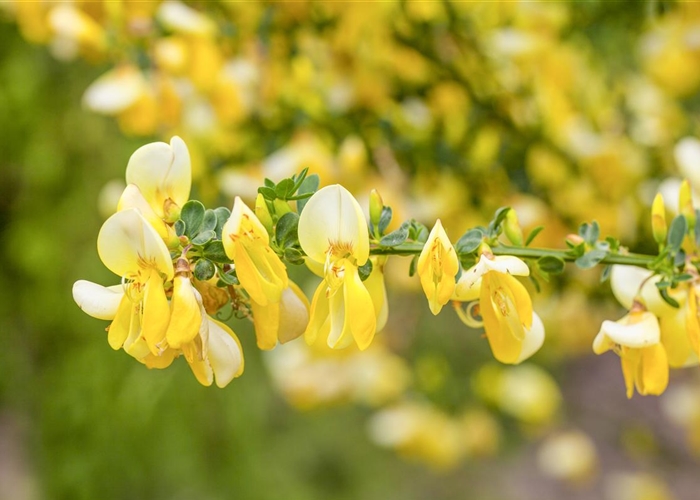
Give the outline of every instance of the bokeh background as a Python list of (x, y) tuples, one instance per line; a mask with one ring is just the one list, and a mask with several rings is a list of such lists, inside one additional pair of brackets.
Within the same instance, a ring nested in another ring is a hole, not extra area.
[[(547, 326), (546, 346), (522, 367), (497, 365), (479, 331), (467, 329), (448, 308), (433, 318), (406, 261), (395, 257), (386, 265), (391, 319), (372, 349), (363, 355), (309, 353), (301, 340), (264, 354), (256, 349), (252, 329), (245, 321), (229, 321), (244, 343), (246, 373), (223, 390), (199, 386), (183, 361), (164, 371), (151, 371), (106, 345), (105, 323), (85, 316), (71, 300), (71, 283), (80, 278), (111, 285), (117, 281), (98, 260), (95, 244), (98, 228), (116, 204), (129, 155), (142, 144), (180, 134), (190, 147), (195, 175), (194, 196), (210, 206), (230, 206), (236, 194), (250, 201), (265, 176), (278, 180), (308, 166), (325, 183), (342, 182), (364, 203), (371, 188), (378, 188), (399, 219), (414, 217), (429, 226), (440, 216), (454, 242), (467, 228), (487, 223), (498, 206), (515, 206), (525, 229), (546, 225), (535, 244), (556, 247), (584, 221), (594, 220), (634, 251), (653, 251), (647, 214), (650, 199), (659, 188), (672, 208), (680, 175), (699, 180), (700, 7), (694, 3), (658, 1), (504, 2), (3, 2), (0, 7), (0, 242), (0, 499), (422, 499), (426, 498), (666, 500), (695, 499), (700, 488), (700, 379), (696, 368), (675, 371), (664, 396), (626, 399), (617, 356), (594, 356), (589, 348), (602, 320), (623, 315), (597, 271), (570, 270), (535, 291), (535, 307)], [(310, 292), (316, 283), (303, 268), (289, 270)]]

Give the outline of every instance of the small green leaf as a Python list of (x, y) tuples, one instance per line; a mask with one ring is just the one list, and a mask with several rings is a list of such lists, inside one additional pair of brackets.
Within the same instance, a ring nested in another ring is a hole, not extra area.
[(409, 277), (411, 277), (415, 275), (417, 268), (417, 264), (419, 256), (415, 254), (411, 261), (409, 267)]
[(461, 255), (468, 254), (474, 252), (481, 244), (485, 235), (482, 229), (474, 228), (466, 232), (457, 242), (455, 246), (457, 253)]
[(192, 238), (198, 234), (201, 225), (204, 219), (205, 212), (205, 208), (203, 204), (196, 200), (190, 200), (184, 204), (181, 210), (180, 218), (185, 224), (185, 235), (192, 239)]
[(216, 233), (212, 230), (208, 230), (200, 233), (195, 237), (191, 240), (191, 244), (199, 246), (204, 245), (208, 243), (216, 237)]
[(368, 278), (372, 271), (373, 267), (372, 263), (370, 259), (368, 259), (365, 264), (359, 267), (358, 270), (359, 275), (361, 280), (364, 281)]
[(278, 198), (285, 200), (294, 193), (294, 182), (290, 179), (286, 178), (288, 179), (284, 179), (277, 184), (274, 190), (277, 197)]
[(585, 243), (591, 246), (595, 245), (599, 237), (600, 231), (598, 223), (595, 220), (590, 223), (583, 223), (579, 228), (579, 235), (584, 239)]
[(299, 265), (304, 263), (304, 256), (300, 249), (296, 247), (292, 246), (293, 247), (288, 247), (284, 249), (284, 259), (290, 263)]
[(209, 231), (215, 231), (217, 224), (217, 217), (215, 211), (208, 208), (205, 212), (203, 221), (199, 229), (200, 232)]
[(223, 227), (230, 217), (231, 212), (228, 208), (224, 207), (219, 207), (214, 210), (217, 220), (215, 230), (217, 238), (221, 239)]
[(226, 254), (224, 249), (223, 242), (219, 240), (212, 240), (203, 248), (202, 255), (206, 258), (214, 262), (222, 264), (229, 264), (233, 262)]
[(219, 282), (217, 285), (220, 286), (219, 283), (227, 285), (236, 285), (240, 283), (237, 277), (234, 273), (234, 271), (230, 271), (228, 272), (219, 272)]
[(595, 249), (586, 253), (580, 257), (576, 259), (575, 263), (579, 268), (584, 269), (589, 269), (595, 266), (608, 255), (607, 251), (599, 249)]
[(271, 179), (267, 178), (265, 178), (264, 181), (264, 186), (268, 188), (275, 188), (275, 184)]
[[(312, 194), (316, 192), (320, 184), (320, 179), (317, 174), (313, 174), (306, 177), (301, 184), (297, 190), (297, 196), (308, 194)], [(308, 200), (301, 198), (297, 198), (297, 211), (300, 215), (303, 209), (306, 204)]]
[(294, 212), (288, 212), (281, 217), (277, 223), (275, 230), (275, 235), (277, 242), (284, 247), (286, 241), (296, 242), (298, 240), (297, 231), (299, 220), (299, 215)]
[(263, 195), (263, 196), (266, 200), (273, 201), (276, 199), (276, 192), (273, 188), (265, 186), (266, 187), (260, 187), (258, 188), (258, 192)]
[(544, 228), (544, 226), (537, 226), (530, 232), (525, 241), (524, 246), (527, 247)]
[(677, 276), (675, 276), (674, 281), (677, 283), (688, 281), (693, 279), (694, 278), (691, 274), (685, 273), (684, 273)]
[(379, 246), (392, 247), (400, 245), (405, 242), (408, 237), (409, 231), (409, 222), (404, 222), (400, 227), (400, 228), (382, 237), (379, 242)]
[(535, 289), (539, 294), (541, 290), (541, 289), (539, 281), (531, 274), (529, 277), (529, 278)]
[[(679, 308), (680, 304), (674, 299), (669, 295), (668, 290), (667, 288), (659, 288), (659, 293), (664, 301), (670, 305), (675, 308)], [(657, 285), (658, 287), (658, 282)]]
[(418, 242), (425, 243), (429, 236), (429, 231), (427, 227), (423, 224), (415, 220), (411, 220), (409, 231), (409, 239)]
[(182, 219), (180, 219), (175, 222), (174, 227), (177, 236), (179, 237), (184, 235), (185, 231), (186, 228), (185, 223)]
[(679, 215), (674, 218), (669, 227), (667, 239), (667, 244), (671, 252), (679, 251), (687, 231), (687, 223), (686, 219), (683, 215)]
[(378, 229), (380, 235), (384, 233), (390, 222), (391, 222), (393, 213), (391, 207), (387, 206), (383, 206), (380, 218), (377, 229)]
[(560, 274), (564, 271), (565, 265), (565, 261), (557, 256), (546, 255), (541, 257), (536, 261), (537, 265), (540, 270), (549, 274)]
[(210, 261), (206, 259), (199, 259), (196, 263), (194, 269), (194, 275), (196, 279), (202, 281), (206, 281), (210, 279), (214, 276), (215, 272), (215, 268), (214, 264)]
[(612, 270), (612, 266), (610, 265), (606, 265), (608, 266), (605, 266), (601, 274), (600, 280), (600, 284), (606, 282), (609, 278)]
[(306, 177), (307, 174), (309, 169), (306, 167), (297, 175), (292, 178), (294, 182), (294, 185), (292, 190), (292, 194), (296, 192), (300, 187)]
[(682, 250), (680, 250), (675, 253), (674, 258), (674, 267), (680, 267), (684, 265), (686, 260), (686, 253)]

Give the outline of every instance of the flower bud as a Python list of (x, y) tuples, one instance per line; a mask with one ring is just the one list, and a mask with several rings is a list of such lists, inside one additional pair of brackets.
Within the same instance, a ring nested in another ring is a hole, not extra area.
[(260, 221), (263, 225), (269, 234), (271, 234), (273, 229), (273, 222), (265, 200), (262, 194), (258, 193), (255, 203), (255, 214)]
[(373, 226), (377, 227), (378, 226), (383, 208), (383, 201), (380, 195), (376, 189), (373, 189), (370, 193), (369, 209), (370, 211), (370, 220)]
[(289, 203), (283, 200), (279, 199), (274, 199), (273, 204), (274, 210), (278, 217), (280, 217), (285, 214), (292, 211)]
[(651, 216), (652, 233), (655, 240), (659, 245), (663, 245), (665, 243), (667, 235), (667, 225), (665, 215), (665, 207), (663, 197), (661, 193), (657, 193), (652, 205)]
[(685, 217), (690, 228), (694, 228), (696, 219), (695, 215), (695, 211), (693, 206), (692, 191), (689, 181), (686, 178), (681, 185), (679, 193), (679, 213)]
[(507, 213), (504, 225), (504, 230), (506, 235), (512, 244), (516, 246), (523, 246), (523, 232), (519, 224), (517, 214), (515, 210), (511, 208)]

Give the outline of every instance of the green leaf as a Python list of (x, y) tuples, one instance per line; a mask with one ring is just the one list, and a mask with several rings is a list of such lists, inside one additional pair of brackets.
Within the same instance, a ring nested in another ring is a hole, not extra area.
[(682, 249), (678, 251), (677, 251), (674, 256), (674, 267), (680, 267), (684, 265), (686, 260), (686, 254)]
[(404, 222), (400, 227), (400, 228), (382, 237), (379, 242), (379, 246), (392, 247), (397, 246), (403, 243), (407, 240), (409, 232), (409, 222)]
[(409, 267), (409, 277), (411, 277), (415, 275), (417, 268), (417, 264), (419, 256), (415, 254), (411, 261)]
[(537, 265), (540, 270), (549, 274), (560, 274), (564, 271), (565, 265), (565, 261), (559, 257), (555, 256), (547, 255), (541, 257), (536, 261)]
[(384, 233), (390, 222), (391, 222), (393, 213), (391, 207), (387, 206), (383, 206), (380, 218), (377, 229), (378, 229), (380, 235)]
[(275, 235), (277, 242), (283, 246), (288, 246), (284, 243), (288, 241), (295, 242), (298, 240), (297, 231), (299, 220), (299, 215), (294, 212), (288, 212), (281, 217), (277, 223), (275, 230)]
[(599, 249), (595, 249), (586, 253), (580, 257), (576, 259), (575, 263), (579, 268), (584, 269), (589, 269), (595, 266), (608, 255), (608, 251)]
[(474, 252), (481, 244), (485, 235), (482, 229), (474, 228), (466, 232), (457, 242), (455, 246), (457, 253), (460, 255), (468, 254)]
[(230, 217), (231, 212), (228, 208), (224, 207), (219, 207), (214, 210), (217, 220), (215, 230), (217, 238), (221, 239), (223, 227)]
[(217, 217), (215, 211), (208, 208), (205, 212), (203, 221), (199, 229), (200, 232), (209, 231), (215, 231), (217, 224)]
[(216, 237), (216, 233), (212, 230), (208, 230), (199, 233), (198, 235), (191, 240), (191, 243), (198, 246), (205, 245)]
[(210, 279), (214, 276), (216, 268), (212, 262), (206, 259), (199, 259), (196, 263), (194, 269), (194, 274), (195, 278), (201, 281), (206, 281)]
[(180, 219), (175, 222), (174, 227), (177, 236), (179, 237), (184, 235), (185, 231), (186, 228), (185, 223), (182, 219)]
[(579, 234), (589, 246), (594, 246), (598, 239), (599, 238), (600, 230), (598, 223), (595, 220), (590, 223), (583, 223), (579, 228)]
[(426, 242), (429, 236), (429, 231), (427, 227), (423, 224), (415, 220), (411, 220), (409, 231), (409, 239), (419, 242), (424, 243)]
[(609, 265), (605, 266), (601, 274), (600, 280), (600, 284), (605, 282), (609, 279), (612, 269), (612, 265)]
[(229, 264), (233, 262), (226, 254), (224, 249), (223, 242), (219, 240), (213, 240), (206, 245), (203, 249), (202, 253), (203, 257), (217, 263), (224, 264)]
[(529, 277), (529, 278), (535, 289), (539, 294), (541, 290), (541, 289), (539, 281), (531, 274)]
[[(306, 177), (301, 184), (297, 190), (297, 195), (313, 194), (317, 191), (320, 184), (320, 179), (317, 174), (313, 174)], [(306, 199), (297, 199), (297, 212), (301, 215), (303, 209), (306, 204), (308, 200)]]
[(266, 200), (273, 201), (276, 199), (276, 192), (273, 188), (265, 186), (266, 187), (260, 187), (258, 188), (258, 192), (263, 195), (263, 196)]
[(203, 204), (196, 200), (190, 200), (184, 204), (181, 210), (180, 218), (185, 224), (185, 235), (191, 239), (198, 234), (201, 225), (204, 219), (205, 212), (205, 208)]
[(674, 218), (669, 227), (667, 239), (667, 244), (671, 252), (675, 252), (679, 250), (687, 231), (687, 221), (683, 215), (679, 215)]
[(359, 275), (361, 280), (364, 281), (368, 278), (372, 271), (373, 267), (372, 263), (370, 259), (368, 259), (365, 264), (359, 267), (358, 270)]
[(233, 271), (228, 272), (219, 272), (219, 283), (217, 283), (218, 287), (220, 282), (225, 285), (236, 285), (240, 283)]
[[(668, 290), (667, 288), (659, 288), (659, 293), (664, 301), (670, 305), (675, 308), (679, 308), (680, 304), (674, 299), (669, 295)], [(657, 283), (657, 288), (659, 284), (660, 283)]]
[(495, 237), (501, 233), (501, 226), (511, 208), (509, 207), (502, 207), (497, 209), (492, 220), (489, 224), (488, 228), (488, 232), (490, 235)]
[(290, 263), (299, 265), (304, 263), (304, 256), (300, 249), (296, 247), (292, 246), (284, 249), (284, 259)]
[(530, 232), (525, 241), (524, 246), (527, 247), (544, 228), (544, 226), (537, 226)]
[(275, 188), (275, 184), (271, 179), (267, 178), (265, 178), (264, 181), (264, 186), (268, 188)]
[(294, 193), (294, 181), (288, 178), (284, 179), (277, 184), (274, 190), (277, 197), (278, 198), (285, 200)]
[(300, 187), (306, 177), (307, 174), (309, 169), (306, 167), (297, 175), (292, 178), (294, 182), (294, 185), (292, 190), (292, 194), (296, 192)]

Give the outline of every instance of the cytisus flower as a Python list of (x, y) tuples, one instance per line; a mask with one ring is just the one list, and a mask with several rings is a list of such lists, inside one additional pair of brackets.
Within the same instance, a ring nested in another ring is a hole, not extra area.
[(604, 321), (598, 334), (593, 342), (593, 349), (596, 354), (601, 354), (609, 350), (616, 352), (620, 357), (628, 398), (632, 397), (635, 387), (641, 395), (659, 395), (665, 390), (668, 383), (669, 367), (666, 351), (660, 341), (661, 334), (658, 321), (655, 315), (647, 310), (637, 301), (629, 313), (616, 322), (610, 321)]
[(272, 303), (279, 302), (283, 291), (288, 285), (288, 279), (285, 266), (269, 245), (269, 235), (253, 211), (248, 208), (240, 198), (236, 197), (230, 217), (222, 229), (222, 240), (227, 256), (234, 261), (236, 273), (240, 282), (252, 300), (262, 307)]
[[(494, 256), (483, 252), (478, 263), (463, 273), (455, 288), (453, 301), (470, 301), (479, 298), (479, 311), (490, 347), (496, 359), (506, 364), (517, 364), (528, 358), (540, 348), (544, 340), (544, 328), (542, 322), (532, 309), (532, 302), (525, 288), (513, 275), (528, 276), (529, 267), (519, 258), (511, 256)], [(457, 313), (469, 326), (479, 326), (468, 319), (460, 308), (456, 306)]]
[(455, 251), (439, 219), (438, 219), (431, 231), (417, 262), (417, 271), (425, 294), (428, 299), (431, 312), (436, 316), (445, 304), (449, 301), (455, 288), (455, 277), (459, 270), (459, 261)]
[(312, 299), (309, 324), (305, 332), (306, 341), (312, 345), (318, 337), (327, 338), (328, 345), (333, 348), (342, 348), (354, 341), (362, 351), (369, 346), (375, 334), (377, 322), (372, 299), (358, 272), (358, 268), (366, 263), (369, 257), (369, 240), (367, 223), (359, 204), (345, 188), (339, 185), (332, 185), (323, 188), (314, 194), (306, 204), (299, 220), (298, 231), (300, 245), (310, 260), (323, 266), (323, 278)]

